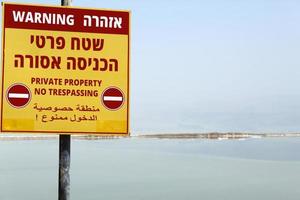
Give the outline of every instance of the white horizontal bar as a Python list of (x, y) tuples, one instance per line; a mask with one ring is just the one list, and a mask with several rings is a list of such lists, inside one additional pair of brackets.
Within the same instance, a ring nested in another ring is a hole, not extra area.
[(11, 98), (29, 98), (29, 94), (15, 93), (9, 93), (8, 97)]
[(110, 96), (104, 96), (104, 101), (121, 101), (124, 99), (122, 97)]

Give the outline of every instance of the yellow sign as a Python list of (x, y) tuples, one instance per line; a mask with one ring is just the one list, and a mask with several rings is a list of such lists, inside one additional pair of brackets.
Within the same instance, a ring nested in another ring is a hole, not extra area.
[(4, 3), (3, 8), (3, 52), (1, 104), (1, 132), (55, 133), (102, 134), (125, 135), (129, 134), (129, 32), (130, 13), (126, 11), (97, 10), (74, 8), (10, 4)]

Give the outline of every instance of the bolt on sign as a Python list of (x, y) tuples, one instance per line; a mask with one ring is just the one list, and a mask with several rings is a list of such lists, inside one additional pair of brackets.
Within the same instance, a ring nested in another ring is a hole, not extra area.
[(2, 7), (3, 11), (2, 71), (1, 84), (1, 132), (56, 133), (71, 133), (125, 135), (129, 135), (129, 34), (130, 12), (124, 11), (89, 9), (31, 5), (23, 5), (7, 3), (3, 3)]

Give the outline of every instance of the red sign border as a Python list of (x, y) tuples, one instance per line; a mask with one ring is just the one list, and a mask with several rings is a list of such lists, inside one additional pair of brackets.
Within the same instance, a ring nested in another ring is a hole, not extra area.
[[(5, 32), (4, 19), (5, 11), (4, 7), (5, 4), (18, 5), (22, 6), (23, 5), (37, 6), (54, 7), (60, 7), (62, 6), (41, 5), (27, 4), (7, 3), (1, 2), (2, 8), (2, 66), (1, 89), (1, 103), (0, 134), (3, 133), (26, 133), (30, 134), (34, 133), (43, 134), (57, 134), (68, 135), (70, 134), (85, 135), (89, 134), (103, 136), (128, 136), (130, 135), (129, 128), (129, 118), (130, 102), (129, 104), (130, 98), (130, 45), (131, 36), (130, 38), (131, 28), (131, 11), (126, 11), (129, 12), (128, 27), (128, 34), (127, 47), (128, 47), (127, 52), (128, 52), (127, 59), (127, 111), (127, 115), (126, 132), (94, 132), (84, 131), (86, 132), (78, 131), (47, 131), (37, 130), (33, 131), (17, 130), (4, 130), (3, 127), (3, 123), (4, 91), (4, 72), (5, 50)], [(91, 9), (94, 10), (110, 10), (108, 9), (98, 9), (92, 8), (72, 7), (63, 7), (66, 8)], [(124, 13), (124, 10), (113, 10), (116, 11), (123, 11)]]

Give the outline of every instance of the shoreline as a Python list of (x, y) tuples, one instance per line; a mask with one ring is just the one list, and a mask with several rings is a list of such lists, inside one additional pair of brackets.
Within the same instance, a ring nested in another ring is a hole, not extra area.
[[(222, 140), (229, 140), (257, 138), (269, 138), (296, 137), (300, 137), (300, 133), (247, 133), (231, 132), (225, 133), (213, 132), (208, 133), (178, 133), (170, 134), (172, 133), (162, 134), (164, 133), (156, 134), (144, 134), (129, 136), (121, 137), (123, 136), (112, 136), (90, 135), (72, 135), (72, 139), (85, 140), (92, 140), (115, 139), (127, 138), (150, 139), (199, 139)], [(51, 140), (58, 139), (58, 135), (21, 135), (9, 134), (1, 135), (0, 133), (0, 141), (28, 140)]]

